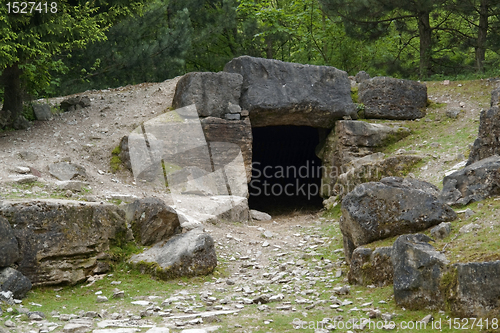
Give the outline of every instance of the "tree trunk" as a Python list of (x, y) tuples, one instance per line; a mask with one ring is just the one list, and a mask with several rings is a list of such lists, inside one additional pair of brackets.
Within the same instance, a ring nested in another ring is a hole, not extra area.
[(428, 77), (430, 72), (431, 66), (432, 35), (432, 31), (430, 22), (429, 17), (429, 11), (423, 12), (418, 12), (418, 30), (420, 38), (420, 77), (423, 78)]
[(22, 72), (17, 63), (16, 63), (4, 69), (0, 78), (0, 82), (4, 87), (4, 102), (2, 110), (0, 112), (0, 127), (12, 126), (17, 118), (23, 114), (23, 98), (21, 81), (20, 77)]
[(272, 40), (268, 35), (266, 38), (266, 58), (269, 59), (273, 59), (273, 44)]
[(431, 59), (432, 39), (431, 41), (432, 34), (432, 30), (430, 26), (429, 11), (418, 12), (418, 23), (420, 42), (420, 67), (419, 74), (421, 78), (425, 78), (429, 76), (430, 72), (431, 64)]
[(480, 4), (479, 15), (480, 13), (479, 20), (479, 24), (477, 40), (475, 51), (475, 61), (476, 71), (480, 73), (484, 71), (484, 67), (485, 55), (486, 48), (485, 47), (488, 29), (488, 10), (489, 0), (481, 0)]

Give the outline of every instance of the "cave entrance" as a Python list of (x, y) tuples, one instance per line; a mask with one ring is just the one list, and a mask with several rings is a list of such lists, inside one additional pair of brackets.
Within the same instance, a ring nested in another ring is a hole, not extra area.
[(322, 199), (320, 195), (321, 173), (321, 161), (316, 155), (315, 151), (320, 141), (320, 130), (306, 126), (271, 126), (267, 127), (256, 127), (252, 128), (253, 138), (252, 153), (253, 157), (252, 170), (252, 179), (249, 185), (249, 208), (266, 212), (275, 215), (289, 214), (295, 211), (317, 211), (322, 208)]

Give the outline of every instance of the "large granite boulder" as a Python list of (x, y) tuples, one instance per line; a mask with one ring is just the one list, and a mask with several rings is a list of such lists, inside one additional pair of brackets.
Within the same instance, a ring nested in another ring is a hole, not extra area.
[(364, 286), (373, 285), (380, 287), (386, 286), (393, 283), (393, 274), (394, 274), (391, 257), (392, 255), (392, 247), (380, 247), (373, 250), (369, 248), (359, 247), (354, 250), (351, 258), (350, 267), (348, 274), (348, 279), (350, 284), (355, 284)]
[(466, 205), (471, 202), (483, 200), (492, 195), (496, 195), (500, 194), (500, 156), (494, 155), (474, 163), (443, 178), (443, 189), (439, 197), (442, 202), (451, 205)]
[(467, 165), (470, 165), (482, 159), (484, 159), (493, 155), (500, 155), (500, 107), (499, 103), (500, 87), (492, 92), (491, 103), (491, 109), (481, 111), (478, 135), (474, 143), (468, 158)]
[(454, 316), (469, 318), (472, 317), (482, 317), (497, 318), (500, 314), (500, 307), (498, 301), (500, 298), (500, 261), (494, 261), (492, 262), (484, 262), (462, 263), (453, 265), (443, 276), (441, 281), (442, 287), (446, 292), (447, 296), (447, 306)]
[(184, 276), (193, 276), (206, 275), (212, 272), (217, 265), (217, 257), (215, 252), (214, 241), (212, 237), (200, 229), (194, 229), (186, 233), (178, 235), (164, 243), (159, 243), (142, 253), (132, 256), (129, 262), (142, 271), (147, 272), (160, 279), (166, 280)]
[(238, 106), (241, 93), (241, 88), (243, 81), (243, 77), (239, 74), (223, 72), (216, 73), (208, 72), (192, 72), (185, 75), (178, 81), (172, 104), (173, 109), (181, 108), (195, 103), (199, 116), (204, 117), (213, 117), (224, 118), (226, 114), (240, 114), (242, 109)]
[(4, 218), (0, 216), (0, 267), (6, 267), (18, 261), (21, 257), (19, 251), (19, 247), (18, 242), (12, 229), (8, 221)]
[(357, 119), (357, 109), (350, 96), (350, 82), (345, 72), (332, 67), (305, 65), (274, 60), (242, 56), (232, 60), (224, 66), (224, 71), (243, 75), (243, 82), (240, 103), (241, 108), (249, 111), (253, 127), (281, 125), (301, 125), (322, 128), (332, 128), (335, 121), (346, 116)]
[(17, 269), (35, 285), (74, 284), (82, 281), (99, 267), (100, 260), (106, 258), (110, 245), (125, 242), (125, 236), (127, 232), (125, 213), (115, 205), (86, 202), (81, 202), (62, 200), (28, 200), (24, 201), (4, 201), (0, 206), (0, 216), (7, 219), (19, 244), (20, 258), (17, 262)]
[[(208, 117), (200, 120), (206, 140), (211, 149), (215, 147), (215, 151), (212, 151), (212, 156), (217, 156), (217, 159), (221, 161), (221, 164), (229, 165), (241, 152), (244, 161), (247, 183), (249, 183), (251, 179), (252, 167), (252, 143), (253, 139), (251, 123), (249, 118), (237, 121), (230, 121), (223, 119), (212, 117)], [(231, 147), (226, 147), (230, 145), (224, 145), (224, 147), (229, 149), (217, 149), (215, 142), (223, 142), (235, 144)]]
[(177, 213), (173, 208), (165, 204), (163, 200), (156, 198), (137, 199), (132, 203), (124, 207), (126, 214), (127, 220), (130, 224), (134, 235), (135, 241), (143, 245), (149, 246), (168, 239), (175, 234), (180, 232), (181, 227)]
[(438, 191), (437, 187), (427, 182), (410, 178), (388, 177), (376, 182), (370, 182), (359, 185), (343, 199), (341, 208), (342, 214), (340, 221), (340, 226), (343, 236), (346, 261), (350, 262), (352, 252), (357, 247), (377, 240), (404, 234), (417, 232), (443, 222), (455, 220), (458, 215), (447, 205), (442, 203), (437, 199)]
[(388, 144), (395, 142), (409, 135), (411, 131), (406, 128), (397, 126), (393, 127), (381, 124), (373, 124), (361, 121), (345, 120), (340, 120), (335, 123), (335, 128), (327, 137), (324, 145), (318, 155), (322, 160), (324, 169), (322, 180), (322, 197), (328, 197), (335, 194), (334, 186), (337, 181), (337, 177), (349, 170), (348, 163), (355, 160), (375, 153)]
[(415, 81), (384, 77), (377, 77), (361, 82), (358, 91), (358, 102), (364, 104), (365, 108), (364, 114), (366, 118), (410, 120), (421, 118), (425, 116), (424, 110), (427, 104), (427, 87), (423, 84)]
[(446, 265), (449, 263), (443, 254), (435, 250), (433, 246), (427, 243), (431, 240), (428, 236), (421, 234), (413, 234), (411, 235), (403, 235), (398, 238), (393, 245), (392, 256), (392, 260), (394, 271), (394, 296), (395, 300), (398, 305), (412, 310), (423, 309), (443, 309), (445, 301), (445, 296), (441, 288), (441, 279), (446, 269)]
[(28, 291), (32, 289), (32, 284), (29, 279), (25, 277), (21, 272), (9, 267), (0, 269), (0, 290), (5, 292), (6, 291), (10, 291), (15, 299), (21, 299), (25, 297)]

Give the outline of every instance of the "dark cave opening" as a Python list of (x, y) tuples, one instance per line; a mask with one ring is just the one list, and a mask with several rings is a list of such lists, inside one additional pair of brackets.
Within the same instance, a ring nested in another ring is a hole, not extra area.
[(253, 148), (252, 179), (249, 185), (249, 202), (250, 208), (276, 215), (288, 214), (297, 211), (317, 211), (322, 208), (322, 199), (320, 195), (321, 173), (321, 161), (316, 155), (315, 151), (320, 141), (319, 130), (315, 128), (306, 126), (271, 126), (267, 127), (256, 127), (252, 129), (253, 135)]

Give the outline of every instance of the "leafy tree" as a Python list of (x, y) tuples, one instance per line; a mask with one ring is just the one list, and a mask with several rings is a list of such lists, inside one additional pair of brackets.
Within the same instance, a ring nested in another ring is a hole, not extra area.
[(185, 69), (187, 72), (192, 71), (218, 71), (222, 69), (225, 64), (234, 57), (245, 53), (241, 47), (243, 38), (238, 31), (238, 25), (236, 11), (238, 5), (236, 0), (170, 0), (169, 7), (169, 13), (173, 14), (183, 10), (187, 10), (193, 31), (191, 41), (191, 46), (185, 57), (186, 65)]
[(415, 0), (411, 1), (389, 0), (355, 0), (351, 1), (339, 0), (320, 0), (325, 10), (329, 15), (342, 17), (348, 33), (353, 36), (376, 39), (390, 32), (392, 26), (401, 34), (405, 33), (410, 35), (404, 45), (409, 45), (412, 39), (419, 37), (419, 73), (421, 77), (427, 77), (430, 73), (432, 62), (433, 33), (441, 29), (442, 24), (448, 19), (448, 15), (439, 11), (450, 0)]
[[(47, 7), (26, 7), (26, 13), (22, 13), (22, 8), (15, 7), (13, 2), (7, 7), (4, 3), (0, 7), (0, 31), (1, 35), (0, 46), (0, 82), (4, 89), (3, 107), (0, 112), (0, 128), (7, 126), (23, 127), (23, 92), (28, 86), (40, 88), (49, 85), (51, 77), (47, 72), (57, 66), (52, 59), (53, 56), (66, 51), (85, 47), (88, 43), (106, 38), (104, 32), (114, 23), (132, 13), (141, 11), (144, 1), (122, 0), (110, 1), (102, 0), (89, 1), (79, 0), (61, 0), (48, 3)], [(29, 78), (37, 80), (34, 82), (26, 82)]]
[(500, 2), (496, 0), (455, 0), (448, 5), (447, 10), (457, 14), (459, 25), (453, 25), (446, 27), (462, 41), (465, 47), (474, 47), (474, 64), (477, 72), (483, 72), (486, 58), (486, 51), (489, 49), (499, 51), (498, 40), (500, 37)]
[(186, 55), (191, 46), (192, 30), (188, 10), (182, 9), (175, 13), (171, 13), (168, 8), (168, 1), (162, 0), (154, 0), (144, 11), (144, 15), (128, 17), (112, 27), (106, 32), (107, 40), (92, 43), (82, 50), (72, 51), (62, 55), (64, 62), (70, 69), (68, 74), (62, 77), (63, 82), (62, 87), (57, 93), (61, 94), (67, 94), (90, 89), (99, 89), (146, 82), (158, 82), (184, 73)]

